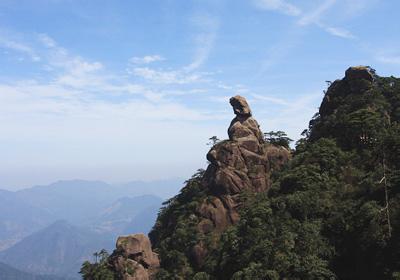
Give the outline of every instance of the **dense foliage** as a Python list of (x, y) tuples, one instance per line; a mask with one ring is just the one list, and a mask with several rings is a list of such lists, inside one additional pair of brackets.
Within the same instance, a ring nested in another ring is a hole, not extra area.
[[(400, 122), (400, 80), (392, 77), (386, 78), (375, 76), (373, 83), (360, 79), (355, 81), (339, 80), (331, 84), (318, 112), (310, 122), (309, 129), (304, 132), (304, 138), (297, 142), (294, 158), (286, 169), (274, 175), (274, 183), (268, 194), (258, 195), (244, 194), (240, 222), (224, 233), (217, 247), (207, 259), (202, 271), (196, 273), (190, 263), (188, 250), (199, 238), (195, 232), (196, 217), (190, 215), (200, 199), (205, 196), (196, 180), (164, 208), (153, 233), (158, 233), (155, 246), (161, 255), (163, 269), (159, 275), (159, 279), (182, 279), (189, 276), (194, 279), (400, 279)], [(290, 139), (280, 131), (264, 134), (270, 144), (288, 146)], [(166, 224), (172, 215), (180, 220), (176, 223)], [(188, 274), (181, 274), (186, 269)]]
[(292, 139), (288, 137), (286, 133), (282, 131), (272, 131), (264, 133), (264, 140), (268, 143), (279, 146), (282, 146), (286, 148), (289, 148), (290, 143), (293, 141)]
[(310, 123), (309, 130), (305, 132), (306, 138), (298, 142), (294, 158), (287, 169), (281, 172), (268, 195), (248, 198), (243, 207), (239, 224), (224, 234), (220, 246), (209, 260), (208, 274), (211, 278), (224, 279), (400, 279), (400, 144), (400, 79), (376, 77), (372, 87), (362, 80), (356, 85), (343, 81), (335, 81), (328, 91), (319, 112)]
[(182, 279), (178, 277), (183, 277), (189, 280), (195, 273), (191, 264), (190, 256), (191, 254), (190, 249), (199, 242), (202, 237), (197, 232), (196, 227), (199, 222), (199, 218), (195, 215), (196, 211), (200, 204), (207, 196), (206, 191), (201, 184), (201, 179), (205, 171), (201, 169), (187, 181), (185, 186), (178, 195), (169, 200), (164, 203), (164, 207), (161, 209), (156, 223), (149, 235), (154, 248), (156, 248), (161, 260), (161, 270), (158, 275), (158, 279)]
[[(297, 142), (293, 158), (288, 166), (273, 176), (274, 182), (268, 193), (258, 194), (244, 193), (241, 198), (240, 219), (239, 223), (225, 231), (209, 253), (202, 268), (194, 268), (191, 259), (191, 248), (200, 242), (208, 242), (210, 236), (201, 236), (196, 229), (199, 219), (195, 214), (198, 206), (208, 195), (201, 184), (203, 170), (196, 173), (187, 183), (180, 194), (166, 202), (150, 235), (153, 245), (161, 260), (161, 269), (156, 279), (189, 279), (204, 280), (219, 279), (248, 280), (265, 279), (269, 280), (288, 279), (400, 279), (400, 79), (379, 77), (374, 74), (373, 82), (363, 79), (352, 80), (344, 79), (333, 82), (326, 93), (319, 111), (310, 122), (309, 128), (304, 133), (304, 138)], [(264, 134), (269, 143), (288, 147), (290, 139), (281, 131)]]

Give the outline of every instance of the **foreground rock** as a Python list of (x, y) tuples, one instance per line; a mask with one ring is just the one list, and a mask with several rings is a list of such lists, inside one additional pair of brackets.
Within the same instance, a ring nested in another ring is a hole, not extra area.
[(154, 279), (156, 273), (159, 267), (159, 262), (158, 255), (152, 251), (150, 240), (143, 234), (133, 234), (135, 235), (122, 236), (118, 238), (116, 245), (116, 249), (110, 257), (109, 262), (112, 268), (112, 270), (116, 272), (118, 279), (129, 280), (149, 280)]

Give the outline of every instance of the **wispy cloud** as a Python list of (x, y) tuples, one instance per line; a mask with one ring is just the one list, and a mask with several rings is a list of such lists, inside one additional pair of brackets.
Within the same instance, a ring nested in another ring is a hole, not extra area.
[(298, 24), (302, 26), (307, 26), (307, 25), (316, 23), (320, 22), (320, 20), (321, 16), (331, 8), (336, 2), (336, 0), (325, 0), (322, 4), (318, 6), (313, 10), (310, 11), (306, 13), (303, 13), (298, 21)]
[[(335, 27), (330, 25), (326, 23), (321, 19), (323, 15), (329, 11), (337, 2), (337, 0), (326, 0), (312, 10), (307, 11), (300, 9), (300, 7), (296, 6), (285, 1), (277, 0), (256, 0), (255, 3), (257, 7), (261, 9), (275, 11), (280, 13), (298, 18), (297, 25), (301, 27), (305, 27), (312, 24), (317, 26), (326, 32), (334, 36), (346, 39), (352, 39), (356, 37), (349, 31), (343, 28)], [(360, 4), (359, 8), (363, 7)]]
[(187, 84), (197, 82), (203, 77), (199, 74), (193, 73), (186, 73), (185, 71), (177, 70), (172, 70), (154, 69), (147, 67), (135, 67), (129, 70), (129, 72), (138, 77), (142, 78), (147, 81), (158, 84)]
[(190, 84), (207, 81), (206, 75), (208, 77), (210, 73), (198, 70), (207, 60), (214, 46), (217, 34), (219, 23), (216, 18), (208, 15), (195, 15), (190, 18), (190, 22), (194, 27), (195, 30), (192, 39), (194, 47), (194, 53), (191, 62), (187, 65), (172, 69), (171, 68), (165, 69), (161, 67), (153, 67), (141, 65), (139, 64), (149, 64), (152, 62), (164, 60), (164, 58), (159, 55), (155, 55), (142, 57), (134, 57), (129, 61), (133, 64), (128, 66), (127, 70), (129, 74), (133, 75), (151, 83), (158, 84), (173, 85), (171, 84), (179, 85)]
[(196, 35), (194, 35), (193, 42), (195, 46), (194, 56), (192, 62), (188, 65), (182, 69), (188, 72), (195, 70), (204, 64), (207, 60), (210, 54), (215, 42), (219, 25), (219, 22), (217, 18), (207, 15), (196, 15), (191, 18), (191, 21), (194, 26), (198, 30)]
[[(131, 62), (128, 70), (132, 75), (128, 76), (115, 73), (110, 73), (104, 64), (98, 61), (92, 61), (72, 53), (60, 45), (52, 38), (46, 34), (41, 34), (37, 37), (46, 50), (42, 50), (43, 58), (41, 62), (46, 69), (48, 78), (46, 82), (33, 81), (20, 81), (9, 86), (3, 85), (5, 92), (14, 92), (14, 96), (22, 97), (29, 94), (30, 97), (37, 97), (35, 104), (48, 104), (50, 99), (55, 98), (52, 102), (57, 103), (61, 100), (69, 100), (74, 99), (74, 106), (63, 104), (63, 108), (73, 108), (78, 102), (98, 104), (108, 104), (113, 105), (113, 97), (120, 95), (125, 95), (120, 104), (138, 104), (135, 100), (142, 100), (141, 107), (147, 102), (151, 104), (156, 103), (160, 105), (165, 104), (165, 108), (173, 108), (172, 103), (167, 99), (162, 98), (168, 94), (178, 96), (183, 93), (179, 88), (175, 89), (175, 94), (170, 94), (174, 89), (172, 88), (157, 87), (157, 85), (184, 85), (204, 82), (204, 77), (210, 74), (205, 72), (189, 72), (182, 69), (174, 70), (155, 69), (148, 67), (140, 67)], [(154, 61), (164, 59), (158, 55), (140, 57), (140, 62), (147, 64)], [(189, 114), (190, 109), (186, 108), (185, 116), (195, 116), (199, 119), (207, 118), (195, 110)], [(143, 79), (145, 81), (132, 81), (133, 76)], [(164, 115), (167, 119), (176, 113), (172, 112)], [(30, 108), (39, 108), (36, 105)], [(187, 88), (185, 92), (191, 92)], [(50, 95), (52, 91), (56, 95)], [(29, 103), (29, 97), (25, 103)], [(182, 106), (182, 112), (186, 106)], [(47, 101), (43, 102), (44, 97)]]
[(301, 26), (306, 26), (312, 24), (314, 24), (321, 28), (321, 29), (334, 36), (343, 38), (348, 39), (352, 39), (356, 37), (349, 31), (343, 28), (334, 27), (326, 24), (320, 18), (330, 9), (337, 3), (337, 0), (326, 0), (319, 6), (312, 11), (308, 13), (304, 13), (300, 18), (297, 23)]
[(267, 102), (278, 105), (285, 106), (290, 106), (291, 103), (283, 99), (269, 96), (268, 95), (252, 94), (251, 97), (258, 101), (262, 101)]
[(133, 57), (129, 60), (134, 64), (147, 64), (159, 61), (162, 61), (166, 59), (160, 55), (147, 55), (143, 57)]
[(43, 55), (47, 58), (45, 62), (47, 68), (50, 72), (55, 74), (54, 82), (61, 85), (79, 88), (85, 87), (89, 88), (97, 86), (103, 86), (106, 78), (99, 73), (104, 68), (103, 64), (97, 61), (89, 61), (77, 55), (74, 55), (64, 48), (58, 45), (56, 41), (46, 34), (40, 34), (38, 37), (40, 42), (49, 50)]
[(294, 5), (284, 0), (255, 0), (254, 2), (257, 7), (264, 10), (268, 10), (275, 11), (291, 16), (298, 16), (302, 13), (301, 9)]
[(46, 34), (42, 34), (44, 33), (38, 35), (38, 37), (39, 41), (45, 46), (49, 48), (53, 48), (57, 47), (57, 44), (54, 39), (53, 39), (49, 36)]
[(28, 56), (31, 60), (36, 62), (41, 60), (40, 56), (28, 45), (18, 41), (8, 38), (7, 37), (4, 33), (0, 33), (0, 48), (3, 48), (12, 50), (23, 54)]
[(345, 29), (334, 27), (326, 26), (319, 24), (319, 26), (323, 28), (326, 31), (332, 35), (343, 38), (348, 39), (354, 39), (355, 37), (351, 32)]

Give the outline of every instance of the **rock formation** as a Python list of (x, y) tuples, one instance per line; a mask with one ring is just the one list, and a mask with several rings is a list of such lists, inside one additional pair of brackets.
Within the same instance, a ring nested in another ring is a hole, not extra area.
[(149, 280), (153, 279), (159, 267), (159, 262), (158, 255), (152, 251), (150, 240), (143, 234), (133, 234), (135, 235), (122, 236), (117, 239), (116, 245), (116, 249), (110, 257), (109, 262), (112, 269), (117, 275), (117, 279), (130, 280)]
[(369, 67), (365, 66), (354, 66), (348, 68), (345, 72), (345, 77), (341, 80), (335, 80), (330, 86), (325, 95), (320, 107), (319, 111), (320, 117), (329, 116), (341, 105), (339, 101), (353, 94), (361, 94), (367, 91), (372, 88), (375, 74), (373, 70)]
[[(219, 234), (223, 232), (227, 227), (236, 223), (239, 219), (238, 207), (240, 206), (239, 197), (242, 192), (265, 192), (271, 184), (270, 177), (272, 167), (271, 161), (278, 163), (273, 166), (276, 170), (287, 162), (290, 157), (290, 152), (286, 149), (282, 147), (277, 147), (265, 142), (261, 131), (257, 122), (252, 116), (251, 110), (245, 98), (238, 96), (230, 98), (230, 103), (236, 116), (232, 121), (228, 129), (229, 139), (216, 144), (207, 154), (207, 158), (210, 163), (204, 175), (202, 182), (203, 186), (208, 189), (212, 196), (203, 202), (204, 203), (199, 207), (198, 212), (202, 219), (198, 225), (198, 231), (204, 234), (212, 232)], [(200, 243), (193, 248), (193, 259), (198, 266), (201, 266), (207, 251), (204, 245)]]
[(349, 68), (348, 68), (345, 73), (345, 77), (347, 80), (351, 80), (364, 79), (372, 82), (373, 80), (373, 75), (372, 70), (370, 67), (364, 66), (354, 66)]
[[(182, 230), (182, 223), (189, 224), (196, 220), (192, 229), (193, 235), (189, 246), (182, 248), (185, 257), (179, 254), (181, 263), (183, 258), (187, 258), (183, 262), (196, 270), (200, 270), (211, 249), (215, 246), (220, 236), (228, 227), (237, 223), (239, 219), (240, 196), (243, 192), (258, 193), (266, 191), (271, 185), (270, 174), (281, 167), (290, 159), (290, 151), (283, 147), (279, 147), (265, 142), (257, 122), (252, 116), (252, 112), (245, 98), (238, 96), (234, 96), (230, 100), (235, 116), (228, 129), (229, 140), (222, 141), (214, 145), (206, 156), (210, 163), (205, 173), (196, 182), (198, 192), (188, 196), (183, 195), (185, 189), (178, 195), (170, 200), (169, 206), (162, 211), (150, 236), (161, 257), (161, 269), (171, 269), (168, 265), (174, 264), (177, 260), (171, 257), (170, 251), (177, 251), (175, 236), (181, 236), (174, 231), (189, 231), (188, 229)], [(118, 279), (133, 280), (152, 279), (159, 266), (158, 256), (151, 251), (151, 245), (146, 236), (139, 235), (118, 238), (117, 248), (110, 258), (110, 264), (117, 273)], [(178, 202), (183, 200), (186, 205), (193, 205), (192, 200), (200, 197), (195, 208), (186, 207)], [(171, 272), (172, 274), (181, 273), (181, 277), (187, 277), (187, 271), (176, 272), (180, 269)]]

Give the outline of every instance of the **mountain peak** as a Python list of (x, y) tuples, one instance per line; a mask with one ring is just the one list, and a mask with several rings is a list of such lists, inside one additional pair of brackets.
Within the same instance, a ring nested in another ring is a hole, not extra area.
[(348, 80), (360, 79), (364, 79), (369, 81), (373, 81), (373, 75), (374, 75), (373, 71), (370, 67), (366, 66), (352, 66), (347, 69), (345, 73), (345, 78)]

